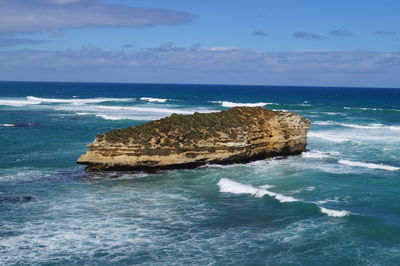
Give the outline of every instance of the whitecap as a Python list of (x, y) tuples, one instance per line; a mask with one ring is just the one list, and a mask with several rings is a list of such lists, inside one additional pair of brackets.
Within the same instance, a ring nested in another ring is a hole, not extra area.
[(30, 127), (37, 126), (40, 124), (34, 123), (22, 123), (14, 124), (10, 124), (4, 123), (6, 124), (0, 124), (0, 127)]
[[(328, 115), (345, 115), (343, 113), (333, 112), (320, 112), (320, 113)], [(317, 111), (316, 113), (318, 113)]]
[(391, 126), (380, 124), (374, 123), (366, 125), (362, 125), (351, 123), (343, 123), (331, 121), (316, 121), (312, 123), (316, 125), (338, 125), (338, 126), (354, 128), (359, 129), (386, 129), (393, 130), (397, 131), (400, 130), (400, 126)]
[(130, 102), (136, 100), (133, 98), (97, 98), (79, 99), (75, 98), (71, 99), (49, 98), (42, 98), (31, 96), (27, 96), (27, 100), (30, 102), (49, 103), (61, 103), (82, 104), (98, 103), (109, 102)]
[(162, 113), (166, 113), (170, 114), (174, 113), (179, 114), (191, 114), (195, 112), (196, 111), (200, 111), (201, 113), (201, 110), (192, 110), (172, 109), (166, 108), (146, 107), (137, 107), (113, 106), (96, 106), (95, 109), (112, 110), (123, 110), (132, 111), (147, 112)]
[(339, 203), (340, 202), (339, 197), (335, 197), (333, 198), (334, 199), (330, 198), (324, 200), (320, 200), (315, 203), (319, 204), (332, 203), (332, 202), (337, 203)]
[(140, 100), (144, 101), (153, 102), (164, 103), (170, 100), (170, 99), (157, 98), (147, 97), (141, 97)]
[(345, 210), (335, 210), (329, 209), (319, 206), (321, 212), (329, 216), (334, 217), (342, 217), (346, 216), (350, 214), (350, 212)]
[(42, 102), (38, 101), (31, 101), (24, 99), (25, 100), (19, 99), (0, 99), (0, 105), (8, 106), (23, 107), (21, 106), (32, 105), (39, 104)]
[(259, 187), (254, 187), (250, 185), (241, 184), (241, 183), (233, 181), (227, 178), (221, 178), (219, 182), (217, 184), (219, 187), (221, 192), (237, 194), (250, 194), (256, 197), (262, 197), (266, 195), (267, 195), (274, 198), (283, 203), (284, 202), (292, 202), (299, 201), (299, 200), (289, 196), (287, 196), (273, 192), (269, 191), (264, 187), (265, 188)]
[(0, 124), (0, 127), (16, 127), (16, 125), (14, 124)]
[(217, 111), (203, 108), (192, 108), (194, 109), (184, 108), (180, 109), (176, 108), (162, 108), (143, 106), (123, 106), (85, 105), (73, 106), (75, 105), (64, 105), (62, 106), (53, 107), (53, 109), (61, 111), (68, 111), (73, 112), (78, 115), (92, 115), (103, 118), (109, 120), (116, 120), (125, 119), (141, 121), (159, 119), (165, 117), (174, 113), (177, 114), (192, 114), (195, 112), (203, 113), (207, 113)]
[(387, 131), (383, 132), (379, 131), (376, 131), (376, 134), (372, 134), (372, 132), (368, 131), (359, 131), (355, 132), (351, 130), (357, 130), (355, 129), (350, 129), (342, 130), (337, 129), (333, 130), (311, 130), (308, 134), (308, 138), (316, 138), (331, 142), (338, 143), (352, 142), (355, 143), (363, 143), (371, 145), (374, 143), (382, 144), (383, 143), (388, 143), (397, 142), (398, 136), (397, 132), (391, 131)]
[(96, 103), (109, 102), (127, 102), (134, 101), (134, 98), (97, 98), (79, 99), (75, 98), (71, 99), (49, 98), (42, 98), (31, 96), (27, 96), (26, 98), (0, 99), (0, 105), (20, 107), (28, 105), (36, 105), (44, 103), (64, 103), (76, 105)]
[[(271, 188), (271, 186), (267, 185), (256, 187), (250, 185), (242, 184), (238, 182), (233, 181), (227, 178), (221, 178), (217, 184), (219, 187), (219, 191), (224, 193), (241, 194), (249, 194), (254, 196), (258, 198), (264, 197), (266, 195), (275, 198), (282, 203), (293, 202), (301, 201), (299, 199), (269, 191), (267, 188)], [(329, 216), (336, 217), (342, 217), (350, 214), (350, 211), (340, 210), (334, 210), (325, 208), (320, 206), (313, 202), (302, 201), (304, 203), (311, 203), (316, 205), (321, 211), (323, 213)]]
[(224, 107), (229, 107), (227, 108), (242, 106), (253, 107), (269, 105), (274, 105), (275, 103), (260, 102), (256, 103), (241, 103), (226, 101), (210, 101), (210, 103), (215, 103), (219, 104)]
[(317, 138), (318, 138), (332, 142), (340, 143), (345, 142), (351, 141), (351, 139), (347, 137), (341, 136), (338, 134), (334, 134), (337, 132), (314, 131), (312, 131), (308, 133), (308, 137)]
[(266, 189), (274, 188), (275, 186), (276, 185), (271, 185), (267, 184), (265, 185), (259, 186), (259, 188)]
[(400, 170), (400, 167), (396, 167), (388, 165), (382, 164), (369, 163), (353, 161), (345, 160), (342, 159), (337, 162), (340, 164), (346, 165), (348, 166), (361, 167), (365, 168), (374, 169), (384, 170), (393, 171)]
[(312, 122), (312, 124), (317, 125), (334, 125), (334, 122), (330, 121), (314, 121), (316, 122)]
[(304, 152), (302, 153), (302, 157), (307, 158), (312, 158), (319, 159), (328, 158), (332, 156), (339, 155), (341, 154), (337, 152), (324, 152), (316, 150), (314, 151), (310, 151)]
[(96, 117), (98, 117), (102, 118), (106, 120), (120, 120), (129, 119), (123, 116), (115, 116), (103, 114), (95, 114)]

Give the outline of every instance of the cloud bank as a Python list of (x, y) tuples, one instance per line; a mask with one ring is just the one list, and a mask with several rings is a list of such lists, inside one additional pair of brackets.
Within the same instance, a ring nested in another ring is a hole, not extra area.
[(95, 47), (85, 47), (79, 50), (48, 51), (28, 50), (0, 52), (0, 80), (72, 81), (123, 82), (176, 83), (222, 84), (254, 84), (340, 86), (395, 87), (400, 87), (400, 53), (393, 52), (389, 53), (365, 51), (309, 51), (269, 52), (245, 49), (213, 47), (207, 48), (200, 48), (196, 46), (189, 48), (177, 47), (170, 43), (166, 43), (152, 49), (136, 50), (105, 51)]
[(109, 4), (94, 0), (38, 0), (34, 1), (28, 0), (0, 0), (0, 35), (20, 33), (31, 33), (45, 31), (49, 31), (56, 32), (61, 30), (91, 27), (138, 27), (162, 25), (173, 25), (190, 22), (194, 16), (188, 13), (175, 11), (166, 9), (148, 8), (137, 8), (125, 5)]

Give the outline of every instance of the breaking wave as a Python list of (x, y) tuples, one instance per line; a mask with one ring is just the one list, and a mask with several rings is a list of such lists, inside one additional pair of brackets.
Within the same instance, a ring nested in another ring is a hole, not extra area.
[(345, 160), (342, 159), (337, 162), (340, 164), (341, 164), (349, 166), (360, 167), (372, 169), (376, 169), (392, 171), (400, 170), (400, 167), (396, 167), (388, 165), (382, 164), (369, 163), (353, 161)]
[[(274, 198), (282, 203), (303, 201), (292, 197), (269, 191), (266, 189), (274, 186), (267, 185), (256, 187), (250, 185), (242, 184), (238, 182), (233, 181), (227, 178), (221, 178), (217, 184), (220, 192), (236, 194), (249, 194), (254, 196), (258, 198), (264, 197), (266, 195)], [(350, 214), (350, 212), (345, 210), (334, 210), (325, 208), (320, 206), (315, 203), (311, 202), (311, 203), (316, 205), (320, 210), (323, 213), (329, 216), (334, 217), (342, 217), (346, 216)], [(303, 203), (309, 203), (308, 201)]]
[(76, 105), (109, 102), (130, 102), (136, 100), (133, 98), (97, 98), (79, 99), (75, 98), (71, 99), (49, 98), (41, 98), (32, 96), (28, 96), (24, 99), (25, 98), (4, 99), (0, 99), (0, 105), (10, 106), (14, 106), (19, 107), (17, 106), (35, 105), (45, 103), (66, 103)]
[(372, 134), (368, 132), (355, 134), (346, 130), (325, 130), (321, 131), (310, 131), (307, 136), (311, 138), (316, 138), (335, 143), (344, 143), (348, 142), (359, 143), (366, 143), (370, 144), (375, 143), (388, 143), (397, 142), (398, 136), (397, 131), (396, 134), (390, 134), (386, 132), (383, 134), (378, 134), (382, 132), (378, 131), (377, 130), (377, 134)]
[(275, 103), (260, 102), (256, 103), (239, 103), (227, 101), (210, 101), (210, 103), (215, 103), (219, 104), (224, 107), (229, 107), (227, 108), (242, 106), (253, 107), (269, 105), (275, 105)]
[(157, 98), (147, 97), (141, 97), (140, 100), (144, 101), (153, 102), (164, 103), (170, 100), (170, 99)]
[(77, 98), (71, 99), (66, 99), (46, 98), (42, 98), (31, 96), (27, 96), (28, 101), (44, 103), (61, 103), (82, 104), (98, 103), (107, 102), (126, 102), (135, 101), (135, 99), (133, 98), (98, 98), (78, 99)]
[(249, 185), (242, 184), (231, 180), (227, 178), (221, 178), (219, 182), (217, 184), (220, 188), (220, 192), (230, 193), (237, 194), (250, 194), (256, 197), (262, 197), (266, 195), (267, 195), (276, 199), (281, 202), (292, 202), (299, 201), (298, 199), (269, 191), (265, 188), (270, 188), (270, 186), (263, 186), (258, 188), (253, 186)]
[(328, 158), (334, 156), (340, 155), (340, 153), (338, 152), (325, 152), (314, 150), (316, 151), (310, 151), (304, 152), (302, 153), (302, 157), (307, 158), (314, 158), (319, 159)]
[(91, 115), (95, 116), (100, 117), (107, 120), (121, 120), (125, 119), (142, 121), (147, 120), (153, 120), (162, 118), (172, 114), (172, 113), (181, 114), (193, 114), (194, 112), (205, 113), (217, 111), (216, 110), (201, 108), (186, 109), (170, 108), (145, 107), (141, 106), (103, 106), (97, 105), (95, 106), (65, 106), (57, 108), (55, 110), (70, 111), (74, 112), (78, 115)]
[(346, 216), (350, 214), (350, 212), (345, 210), (333, 210), (322, 207), (319, 207), (322, 213), (323, 213), (329, 216), (334, 217), (342, 217)]
[(331, 121), (316, 121), (312, 123), (316, 125), (338, 125), (338, 126), (354, 128), (361, 129), (386, 129), (400, 131), (400, 126), (386, 126), (382, 124), (373, 124), (363, 125), (348, 123), (343, 123)]

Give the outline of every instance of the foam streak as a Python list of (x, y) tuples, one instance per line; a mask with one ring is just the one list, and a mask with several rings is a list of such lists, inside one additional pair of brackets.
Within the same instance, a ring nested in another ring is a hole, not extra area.
[(400, 170), (400, 167), (397, 167), (381, 164), (367, 163), (354, 161), (344, 160), (342, 160), (342, 159), (337, 162), (340, 164), (341, 164), (349, 166), (359, 167), (373, 169), (385, 170), (392, 171)]

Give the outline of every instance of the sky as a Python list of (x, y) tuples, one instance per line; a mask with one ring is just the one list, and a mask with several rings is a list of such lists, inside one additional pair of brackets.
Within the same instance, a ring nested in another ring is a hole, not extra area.
[(236, 84), (265, 85), (388, 87), (400, 88), (400, 19), (398, 15), (400, 1), (395, 0), (233, 0), (67, 0), (0, 0), (0, 80), (29, 81), (129, 82), (144, 83)]

